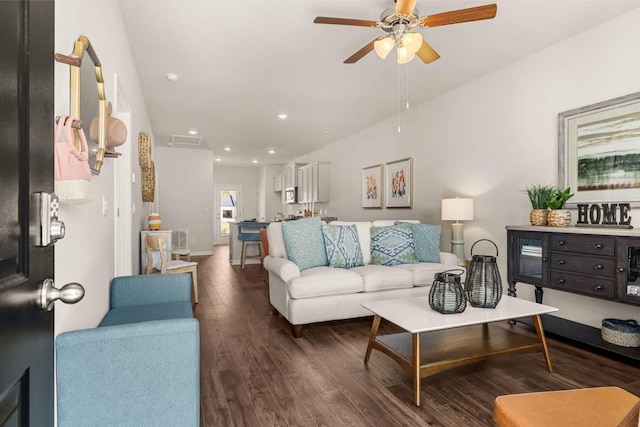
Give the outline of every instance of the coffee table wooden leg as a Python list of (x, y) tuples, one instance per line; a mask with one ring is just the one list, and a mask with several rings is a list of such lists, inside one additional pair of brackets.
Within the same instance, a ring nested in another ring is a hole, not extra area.
[(413, 354), (413, 368), (414, 390), (414, 394), (415, 402), (416, 406), (420, 406), (420, 364), (420, 335), (421, 334), (417, 333), (412, 334)]
[(365, 356), (364, 363), (367, 364), (371, 355), (372, 345), (376, 338), (381, 321), (381, 317), (377, 315), (375, 315), (372, 326), (370, 338), (369, 339), (367, 348)]
[(542, 344), (545, 358), (547, 366), (549, 372), (553, 372), (552, 366), (548, 350), (548, 348), (541, 320), (539, 315), (533, 316), (533, 321), (536, 332)]

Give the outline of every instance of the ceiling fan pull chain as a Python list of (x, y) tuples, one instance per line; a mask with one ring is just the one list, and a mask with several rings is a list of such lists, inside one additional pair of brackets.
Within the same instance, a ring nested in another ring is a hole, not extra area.
[(398, 113), (397, 111), (398, 117), (398, 133), (401, 133), (401, 69), (402, 68), (398, 67), (397, 89), (397, 105)]
[(409, 100), (409, 67), (408, 62), (406, 65), (405, 63), (406, 71), (406, 88), (405, 86), (406, 92), (406, 108), (408, 111), (410, 107)]

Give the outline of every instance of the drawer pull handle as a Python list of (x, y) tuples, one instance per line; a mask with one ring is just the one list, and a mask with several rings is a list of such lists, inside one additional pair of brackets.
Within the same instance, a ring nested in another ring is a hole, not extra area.
[(565, 279), (558, 279), (558, 283), (560, 284), (564, 284), (565, 283)]
[(596, 249), (600, 249), (604, 246), (601, 244), (596, 244), (595, 247)]
[(603, 265), (602, 264), (598, 264), (593, 267), (597, 270), (601, 270), (603, 269)]
[(625, 268), (623, 267), (618, 267), (617, 271), (621, 273), (623, 273), (625, 270)]
[(560, 265), (566, 264), (565, 263), (565, 261), (563, 260), (558, 260), (557, 264), (558, 263)]
[(558, 245), (562, 246), (565, 245), (565, 242), (561, 240), (559, 242), (558, 240)]
[(604, 289), (602, 285), (598, 285), (594, 286), (594, 289), (600, 291)]

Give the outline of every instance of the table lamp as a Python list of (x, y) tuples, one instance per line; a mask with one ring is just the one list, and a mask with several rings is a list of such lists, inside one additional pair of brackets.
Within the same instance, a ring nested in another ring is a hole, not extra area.
[(451, 241), (452, 249), (452, 253), (456, 255), (459, 262), (465, 262), (464, 249), (464, 241), (463, 224), (459, 221), (473, 220), (473, 199), (469, 198), (450, 198), (448, 199), (442, 199), (441, 215), (443, 220), (450, 220), (455, 221), (452, 225), (452, 237)]

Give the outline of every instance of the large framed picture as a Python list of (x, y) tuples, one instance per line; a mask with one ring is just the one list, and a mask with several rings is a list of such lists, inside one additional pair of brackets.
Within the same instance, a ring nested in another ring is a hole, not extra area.
[(385, 199), (387, 208), (412, 208), (412, 157), (391, 162), (386, 163), (385, 181)]
[(362, 208), (382, 208), (383, 188), (382, 184), (383, 180), (383, 167), (382, 163), (377, 165), (374, 165), (363, 168), (362, 173)]
[(559, 187), (569, 187), (575, 195), (566, 205), (574, 206), (579, 203), (622, 202), (640, 202), (640, 92), (632, 94), (568, 111), (559, 114), (559, 174), (558, 181)]

